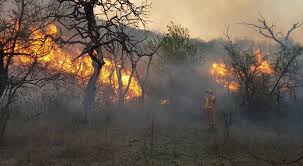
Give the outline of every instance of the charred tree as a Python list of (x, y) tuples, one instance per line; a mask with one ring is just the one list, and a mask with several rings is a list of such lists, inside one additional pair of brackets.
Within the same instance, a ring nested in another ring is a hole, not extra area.
[[(256, 54), (257, 49), (252, 45), (248, 46), (248, 48), (244, 48), (244, 46), (240, 46), (239, 44), (232, 41), (227, 34), (228, 43), (224, 46), (227, 53), (227, 64), (230, 69), (233, 73), (234, 78), (230, 78), (234, 81), (235, 79), (240, 86), (239, 92), (242, 99), (241, 105), (246, 105), (250, 103), (255, 99), (257, 95), (263, 95), (268, 92), (266, 81), (270, 73), (263, 74), (260, 68), (261, 64), (266, 61), (266, 56), (262, 56), (257, 59)], [(262, 76), (266, 75), (266, 77)]]
[(0, 92), (1, 96), (3, 94), (5, 89), (6, 89), (8, 77), (8, 72), (6, 68), (5, 69), (4, 50), (3, 45), (4, 44), (0, 43)]
[[(0, 141), (5, 133), (11, 110), (11, 106), (18, 98), (18, 93), (20, 89), (26, 86), (42, 86), (52, 79), (56, 79), (58, 75), (54, 73), (48, 72), (47, 65), (38, 63), (39, 58), (43, 57), (49, 53), (50, 49), (43, 45), (50, 40), (54, 40), (55, 36), (52, 34), (36, 35), (37, 32), (45, 31), (54, 20), (49, 17), (48, 9), (52, 7), (53, 3), (40, 3), (33, 0), (12, 0), (0, 5), (4, 8), (6, 4), (13, 8), (8, 11), (1, 9), (0, 24)], [(22, 58), (27, 61), (23, 63)]]
[(291, 35), (303, 25), (303, 24), (299, 22), (292, 25), (289, 30), (285, 33), (275, 30), (276, 24), (269, 24), (262, 16), (256, 24), (244, 23), (243, 24), (253, 27), (260, 35), (271, 40), (277, 44), (278, 48), (275, 54), (274, 61), (272, 62), (275, 75), (271, 82), (273, 82), (269, 93), (272, 95), (276, 96), (277, 102), (279, 103), (283, 90), (285, 93), (285, 89), (290, 92), (296, 88), (302, 86), (302, 79), (297, 76), (302, 76), (302, 73), (298, 73), (299, 69), (298, 68), (298, 58), (302, 58), (303, 52), (303, 48), (301, 44), (296, 43), (291, 39)]
[(89, 79), (86, 85), (83, 103), (83, 110), (85, 113), (85, 117), (84, 121), (88, 121), (87, 117), (93, 109), (94, 100), (96, 95), (97, 79), (102, 72), (102, 68), (105, 62), (103, 53), (111, 44), (116, 43), (120, 45), (123, 51), (124, 51), (129, 55), (146, 56), (150, 56), (139, 51), (138, 44), (139, 42), (137, 38), (133, 36), (132, 31), (125, 31), (120, 29), (120, 27), (127, 27), (130, 29), (135, 29), (139, 27), (145, 27), (146, 18), (146, 14), (150, 5), (147, 1), (138, 6), (128, 0), (107, 1), (97, 0), (58, 0), (58, 6), (57, 10), (53, 12), (53, 16), (57, 18), (60, 23), (68, 30), (72, 32), (68, 39), (62, 39), (62, 43), (73, 44), (80, 44), (84, 48), (80, 56), (89, 56), (93, 62), (94, 72)]
[(111, 79), (112, 86), (117, 88), (117, 92), (118, 104), (119, 110), (123, 111), (125, 108), (125, 101), (129, 92), (132, 81), (134, 81), (135, 77), (135, 72), (137, 68), (137, 61), (142, 57), (140, 56), (135, 56), (132, 54), (127, 54), (118, 43), (113, 43), (107, 50), (109, 51), (110, 55), (111, 55), (109, 59), (111, 59), (113, 63)]
[[(302, 79), (299, 77), (303, 74), (299, 72), (299, 64), (298, 60), (302, 55), (303, 51), (302, 46), (293, 42), (290, 38), (291, 34), (303, 24), (297, 23), (290, 28), (286, 34), (275, 30), (275, 25), (273, 24), (269, 25), (265, 19), (259, 19), (257, 24), (242, 23), (245, 25), (251, 26), (256, 29), (256, 31), (264, 37), (274, 41), (275, 45), (271, 52), (257, 52), (261, 50), (252, 44), (249, 48), (245, 48), (238, 43), (234, 43), (229, 36), (227, 31), (226, 37), (228, 38), (225, 48), (228, 54), (227, 60), (229, 66), (232, 70), (236, 79), (240, 86), (240, 92), (243, 98), (243, 104), (248, 104), (260, 99), (269, 99), (274, 100), (278, 105), (285, 94), (290, 93), (297, 87), (301, 86)], [(264, 71), (264, 68), (268, 68), (268, 71)], [(275, 103), (273, 102), (265, 102), (268, 103)]]
[[(89, 117), (88, 117), (93, 109), (93, 105), (95, 100), (97, 85), (98, 79), (100, 75), (102, 67), (104, 64), (104, 62), (100, 64), (95, 61), (92, 61), (93, 71), (93, 73), (89, 79), (85, 89), (83, 103), (83, 108), (85, 115), (84, 121), (87, 123), (87, 120), (91, 118)], [(96, 51), (96, 55), (92, 55), (102, 59), (101, 54), (102, 56), (102, 51), (100, 50), (98, 51)]]
[[(143, 105), (143, 109), (144, 107), (145, 98), (146, 94), (146, 90), (148, 85), (147, 86), (150, 71), (151, 63), (153, 58), (151, 57), (149, 57), (146, 63), (144, 60), (145, 63), (143, 64), (143, 68), (145, 68), (145, 74), (140, 74), (139, 70), (137, 69), (139, 68), (136, 68), (135, 73), (137, 79), (139, 83), (141, 90), (141, 101)], [(144, 66), (145, 65), (147, 66)]]

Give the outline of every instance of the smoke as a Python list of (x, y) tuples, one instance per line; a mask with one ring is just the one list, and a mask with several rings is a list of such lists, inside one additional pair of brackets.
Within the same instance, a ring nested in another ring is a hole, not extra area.
[[(177, 0), (152, 0), (152, 6), (150, 14), (150, 29), (162, 32), (165, 32), (167, 24), (171, 21), (181, 24), (188, 28), (192, 36), (206, 40), (221, 37), (226, 30), (226, 26), (230, 26), (232, 35), (235, 37), (241, 37), (255, 38), (256, 34), (250, 29), (242, 25), (236, 24), (244, 21), (255, 23), (258, 18), (261, 15), (267, 19), (277, 24), (279, 30), (286, 31), (294, 22), (302, 21), (303, 13), (301, 9), (303, 5), (303, 1), (299, 0), (286, 1), (284, 0), (213, 0), (189, 0), (185, 1)], [(141, 2), (141, 0), (134, 0), (137, 2)]]

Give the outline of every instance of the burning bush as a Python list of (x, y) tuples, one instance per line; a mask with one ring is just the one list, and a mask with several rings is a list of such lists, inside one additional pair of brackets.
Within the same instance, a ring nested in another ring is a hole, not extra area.
[(278, 103), (281, 97), (286, 96), (284, 95), (293, 93), (298, 83), (298, 79), (296, 75), (298, 75), (298, 67), (297, 60), (302, 53), (302, 47), (299, 45), (290, 44), (289, 39), (290, 33), (299, 27), (296, 23), (286, 35), (282, 35), (282, 39), (275, 35), (280, 33), (273, 33), (273, 29), (267, 25), (265, 20), (260, 19), (259, 22), (262, 25), (247, 24), (252, 25), (265, 37), (273, 39), (279, 46), (271, 50), (277, 53), (270, 52), (264, 53), (258, 48), (251, 44), (244, 46), (239, 43), (234, 43), (229, 36), (229, 34), (226, 35), (228, 40), (225, 48), (227, 55), (225, 63), (217, 64), (219, 63), (214, 63), (209, 71), (216, 81), (233, 92), (239, 93), (242, 99), (242, 103), (246, 104), (266, 99), (275, 99)]

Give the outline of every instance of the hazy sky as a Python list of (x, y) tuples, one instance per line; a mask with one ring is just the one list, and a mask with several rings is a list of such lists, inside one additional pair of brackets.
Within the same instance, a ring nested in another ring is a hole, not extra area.
[[(174, 21), (176, 23), (181, 24), (189, 29), (192, 36), (203, 39), (209, 39), (221, 36), (225, 31), (227, 24), (231, 29), (231, 33), (236, 37), (255, 37), (252, 30), (236, 23), (245, 21), (254, 23), (260, 14), (269, 20), (275, 22), (280, 30), (285, 30), (294, 23), (299, 21), (303, 21), (303, 0), (150, 0), (152, 3), (152, 8), (150, 14), (150, 20), (152, 21), (149, 25), (150, 29), (165, 32), (166, 26), (170, 21)], [(134, 0), (138, 2), (143, 0)]]

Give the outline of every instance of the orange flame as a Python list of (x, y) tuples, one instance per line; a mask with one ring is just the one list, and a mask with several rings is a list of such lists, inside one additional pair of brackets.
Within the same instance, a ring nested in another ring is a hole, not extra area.
[[(37, 43), (33, 43), (33, 46), (27, 50), (22, 51), (38, 55), (44, 55), (37, 58), (38, 65), (45, 66), (49, 70), (75, 76), (79, 81), (84, 79), (86, 82), (93, 73), (92, 61), (90, 57), (80, 57), (78, 60), (74, 61), (74, 56), (66, 50), (63, 49), (58, 45), (50, 38), (47, 38), (45, 41), (33, 40)], [(100, 76), (98, 79), (98, 83), (101, 84), (111, 85), (114, 89), (116, 94), (118, 94), (118, 84), (117, 71), (114, 70), (113, 64), (110, 60), (105, 58), (105, 64), (102, 69)], [(128, 100), (139, 98), (141, 94), (141, 89), (136, 79), (132, 78), (128, 92), (126, 98)], [(49, 25), (45, 31), (46, 32), (38, 31), (31, 37), (34, 39), (38, 39), (43, 38), (46, 34), (51, 35), (55, 35), (59, 32), (55, 25)], [(29, 65), (33, 63), (35, 59), (31, 57), (27, 56), (19, 56), (14, 58), (14, 66), (23, 65)], [(124, 89), (128, 84), (130, 77), (130, 71), (122, 71), (122, 82)], [(110, 76), (113, 72), (112, 83), (110, 80)]]
[(253, 66), (252, 65), (251, 70), (256, 72), (258, 73), (267, 74), (272, 74), (273, 72), (273, 71), (270, 65), (267, 61), (262, 58), (262, 54), (260, 50), (258, 49), (256, 52), (256, 54), (257, 66)]
[(232, 91), (237, 91), (239, 88), (239, 84), (231, 79), (233, 78), (232, 74), (232, 70), (228, 68), (227, 68), (225, 64), (222, 64), (214, 63), (211, 68), (209, 72), (215, 79), (218, 83), (223, 85), (226, 89), (227, 88)]
[[(233, 75), (233, 69), (228, 68), (225, 64), (221, 63), (222, 64), (214, 63), (211, 68), (209, 72), (214, 79), (215, 79), (217, 83), (221, 84), (226, 88), (227, 88), (232, 91), (238, 91), (238, 90), (240, 87), (239, 83), (233, 80), (234, 76)], [(257, 65), (255, 66), (251, 66), (251, 68), (250, 69), (258, 74), (268, 74), (268, 75), (273, 73), (273, 70), (268, 62), (262, 58), (262, 55), (260, 50), (257, 50), (256, 53), (256, 57)]]

